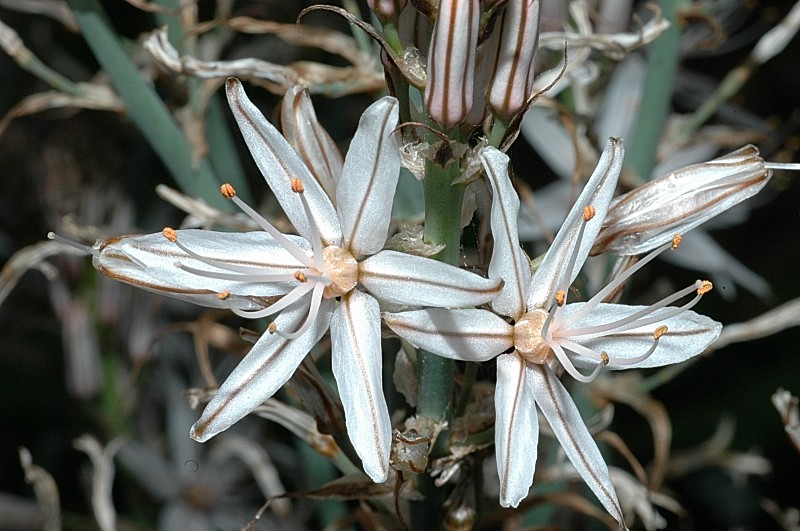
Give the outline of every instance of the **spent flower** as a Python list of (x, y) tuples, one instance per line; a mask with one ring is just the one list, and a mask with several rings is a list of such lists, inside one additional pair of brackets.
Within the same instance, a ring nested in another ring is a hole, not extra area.
[[(527, 494), (533, 480), (539, 430), (537, 408), (542, 412), (575, 468), (611, 515), (624, 526), (622, 512), (605, 462), (564, 385), (553, 371), (559, 363), (575, 379), (585, 382), (594, 378), (602, 368), (615, 369), (654, 367), (680, 362), (703, 351), (719, 334), (721, 325), (689, 310), (711, 286), (702, 280), (648, 307), (602, 303), (639, 268), (672, 244), (664, 246), (621, 274), (587, 302), (566, 304), (568, 291), (587, 257), (606, 213), (622, 166), (623, 150), (621, 140), (610, 139), (598, 165), (535, 273), (531, 273), (529, 262), (519, 245), (517, 226), (519, 199), (508, 176), (508, 157), (494, 148), (484, 149), (480, 155), (493, 190), (491, 225), (495, 243), (489, 270), (490, 277), (501, 277), (505, 282), (500, 295), (490, 303), (493, 311), (478, 309), (430, 309), (384, 314), (385, 323), (397, 334), (420, 347), (449, 358), (480, 362), (497, 357), (496, 418), (495, 444), (501, 485), (500, 501), (503, 506), (517, 506)], [(667, 305), (693, 292), (697, 295), (681, 308)], [(578, 368), (591, 370), (586, 376)]]

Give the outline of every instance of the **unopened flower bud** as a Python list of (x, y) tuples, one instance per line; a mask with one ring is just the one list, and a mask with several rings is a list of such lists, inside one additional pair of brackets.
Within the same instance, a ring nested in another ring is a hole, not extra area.
[(425, 103), (429, 114), (443, 129), (449, 129), (463, 120), (472, 105), (476, 51), (479, 27), (479, 0), (442, 0), (439, 5), (428, 57), (428, 79), (425, 92)]
[(534, 59), (539, 37), (540, 0), (516, 0), (508, 3), (499, 26), (494, 30), (500, 32), (499, 43), (494, 61), (494, 68), (487, 98), (488, 105), (494, 114), (507, 121), (524, 108), (531, 95), (534, 78)]
[(708, 162), (692, 165), (665, 175), (614, 199), (591, 251), (593, 255), (605, 252), (621, 255), (634, 255), (646, 252), (672, 240), (676, 233), (682, 234), (755, 194), (763, 188), (771, 175), (756, 147), (750, 145)]
[(379, 20), (383, 22), (396, 19), (407, 3), (407, 0), (367, 0), (369, 8), (375, 13)]

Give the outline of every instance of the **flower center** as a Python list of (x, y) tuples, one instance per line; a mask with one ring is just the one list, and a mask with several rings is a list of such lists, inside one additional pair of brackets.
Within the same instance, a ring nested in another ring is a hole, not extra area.
[(355, 258), (347, 251), (337, 246), (327, 246), (322, 250), (324, 276), (331, 281), (330, 285), (326, 286), (323, 292), (323, 297), (327, 299), (338, 297), (343, 295), (351, 291), (356, 286), (358, 277), (358, 264)]
[(523, 315), (514, 326), (514, 344), (516, 349), (524, 359), (532, 363), (543, 364), (553, 357), (553, 351), (542, 336), (545, 323), (549, 315), (544, 309), (536, 309)]

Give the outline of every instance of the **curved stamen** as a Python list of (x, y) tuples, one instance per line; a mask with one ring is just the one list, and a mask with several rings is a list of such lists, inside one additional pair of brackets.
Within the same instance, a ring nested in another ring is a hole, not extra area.
[(279, 231), (262, 216), (236, 196), (235, 188), (227, 183), (221, 186), (220, 190), (223, 196), (232, 201), (246, 214), (262, 228), (266, 232), (276, 240), (276, 242), (300, 262), (308, 267), (314, 267), (314, 263), (302, 249), (295, 244)]
[(322, 271), (324, 266), (323, 257), (323, 250), (321, 238), (321, 234), (310, 211), (310, 207), (304, 195), (304, 188), (301, 180), (297, 178), (291, 178), (291, 184), (292, 190), (298, 194), (306, 216), (309, 222), (309, 226), (313, 233), (311, 236), (311, 241), (313, 248), (313, 255), (315, 260), (315, 264), (318, 270)]
[(635, 264), (621, 272), (599, 291), (577, 312), (566, 319), (565, 327), (568, 327), (576, 323), (586, 315), (595, 309), (598, 304), (644, 266), (666, 250), (676, 246), (676, 242), (680, 242), (680, 238), (677, 234), (672, 242), (663, 245), (653, 250)]
[(613, 357), (605, 353), (605, 356), (601, 353), (572, 341), (565, 339), (561, 339), (557, 342), (566, 350), (571, 351), (577, 354), (588, 358), (595, 359), (605, 365), (612, 363), (616, 365), (631, 365), (643, 361), (652, 355), (658, 345), (659, 335), (654, 334), (654, 342), (650, 348), (642, 354), (631, 358), (625, 358)]
[(592, 372), (587, 376), (585, 376), (579, 372), (560, 345), (556, 343), (548, 343), (548, 344), (555, 354), (560, 363), (573, 378), (583, 383), (588, 383), (594, 380), (604, 365), (603, 363), (599, 363)]
[(254, 319), (271, 315), (287, 307), (300, 299), (315, 287), (310, 285), (310, 283), (300, 283), (291, 291), (285, 295), (279, 300), (272, 304), (260, 310), (244, 310), (232, 308), (233, 312), (242, 317)]
[(303, 324), (296, 330), (290, 333), (283, 332), (278, 329), (272, 331), (285, 339), (293, 339), (298, 337), (307, 331), (316, 320), (318, 315), (320, 306), (322, 301), (322, 294), (325, 286), (321, 284), (315, 284), (313, 292), (311, 296), (311, 302), (309, 311)]

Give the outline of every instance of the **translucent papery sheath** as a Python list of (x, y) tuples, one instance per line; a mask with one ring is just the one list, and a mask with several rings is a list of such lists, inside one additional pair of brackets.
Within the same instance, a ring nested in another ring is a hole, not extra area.
[(632, 255), (644, 253), (671, 240), (675, 233), (683, 234), (760, 191), (768, 181), (771, 175), (756, 147), (749, 145), (734, 152), (708, 162), (692, 165), (660, 177), (617, 198), (613, 202), (592, 250), (592, 254), (607, 252), (620, 255)]

